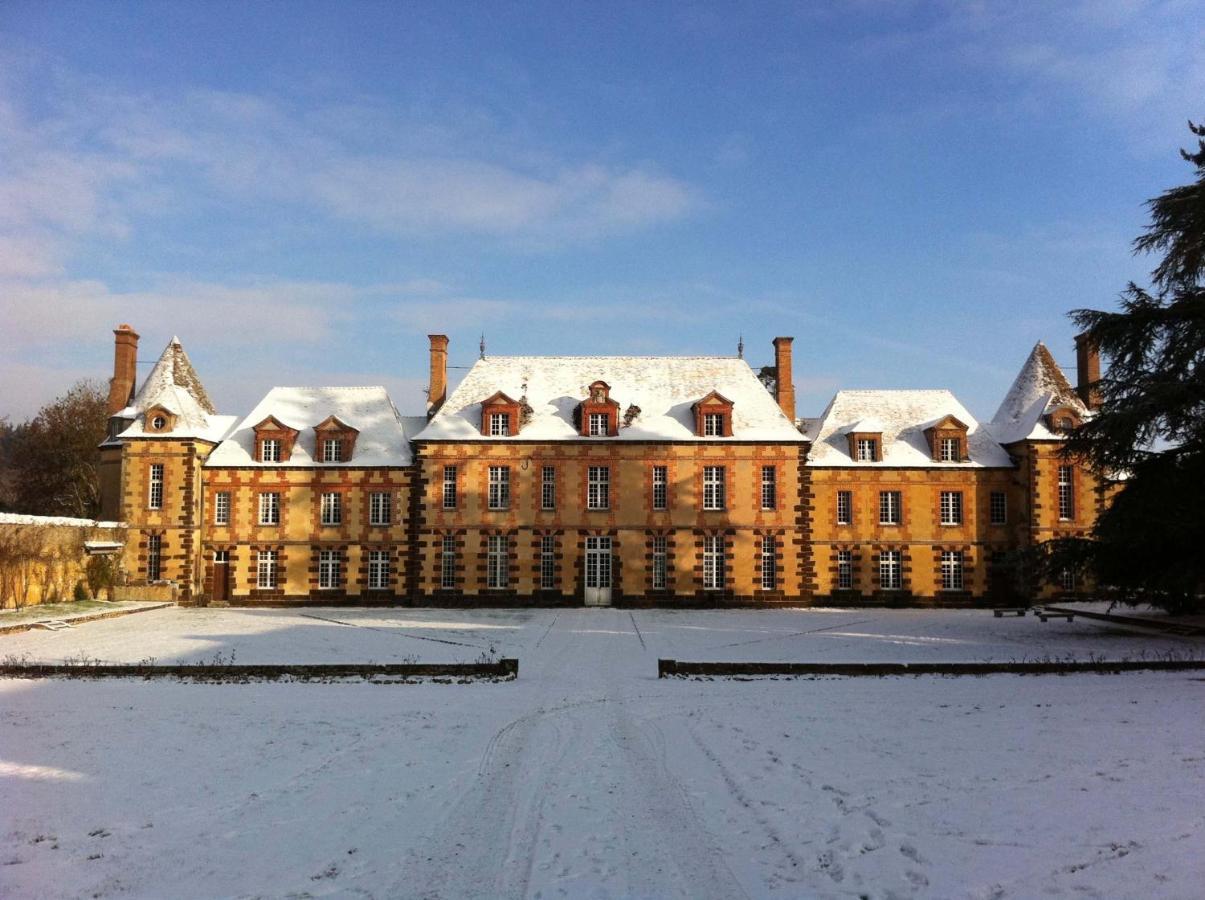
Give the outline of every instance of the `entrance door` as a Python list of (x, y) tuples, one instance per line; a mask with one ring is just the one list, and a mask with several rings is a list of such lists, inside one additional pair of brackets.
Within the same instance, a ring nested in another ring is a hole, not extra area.
[(584, 601), (586, 606), (609, 606), (611, 602), (611, 593), (612, 579), (611, 575), (612, 549), (612, 542), (610, 537), (591, 536), (586, 538), (585, 577)]
[(214, 556), (212, 601), (223, 602), (229, 599), (229, 556), (227, 550), (215, 550)]

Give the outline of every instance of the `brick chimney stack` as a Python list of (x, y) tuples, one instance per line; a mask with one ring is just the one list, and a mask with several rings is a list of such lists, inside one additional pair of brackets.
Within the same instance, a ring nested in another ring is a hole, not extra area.
[(428, 335), (430, 343), (430, 369), (427, 410), (428, 418), (433, 417), (445, 402), (447, 393), (447, 350), (449, 339), (446, 335), (438, 334)]
[(774, 338), (776, 374), (776, 399), (781, 409), (791, 422), (795, 423), (795, 395), (793, 383), (792, 364), (792, 347), (793, 337), (780, 337)]
[(133, 398), (136, 386), (136, 367), (139, 336), (129, 324), (121, 324), (114, 330), (115, 340), (115, 351), (113, 377), (111, 378), (107, 406), (108, 415), (112, 416), (129, 405)]
[(1080, 398), (1090, 410), (1094, 410), (1100, 406), (1099, 388), (1097, 386), (1101, 376), (1099, 349), (1086, 333), (1075, 336), (1077, 363), (1077, 380), (1076, 391)]

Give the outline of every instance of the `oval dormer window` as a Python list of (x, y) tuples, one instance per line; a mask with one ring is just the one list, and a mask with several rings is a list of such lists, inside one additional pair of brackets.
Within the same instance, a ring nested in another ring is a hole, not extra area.
[(152, 428), (157, 431), (160, 431), (164, 429), (167, 423), (165, 417), (161, 415), (157, 415), (152, 420)]

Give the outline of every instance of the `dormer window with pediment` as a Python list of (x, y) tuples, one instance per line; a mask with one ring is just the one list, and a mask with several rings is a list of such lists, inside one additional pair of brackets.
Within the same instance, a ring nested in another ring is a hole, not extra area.
[(618, 432), (618, 419), (619, 403), (610, 397), (610, 386), (602, 380), (598, 380), (589, 385), (587, 398), (579, 405), (579, 433), (583, 436), (615, 436)]
[(345, 423), (336, 416), (332, 415), (314, 427), (316, 452), (315, 459), (320, 462), (327, 463), (347, 462), (352, 459), (355, 443), (359, 433), (357, 429)]
[(156, 404), (146, 411), (144, 419), (146, 432), (152, 434), (169, 433), (174, 429), (177, 419), (176, 415), (161, 405)]
[(495, 437), (507, 437), (517, 435), (521, 429), (520, 414), (520, 403), (500, 391), (485, 400), (482, 404), (481, 432), (484, 436)]
[(968, 426), (952, 415), (947, 415), (924, 430), (932, 460), (939, 462), (964, 462), (969, 461), (967, 438)]
[(269, 416), (254, 427), (255, 439), (255, 459), (260, 462), (285, 462), (289, 460), (299, 432), (282, 423), (273, 416)]
[(1066, 406), (1056, 408), (1045, 416), (1047, 427), (1051, 432), (1068, 435), (1082, 424), (1082, 417), (1073, 409)]
[(713, 391), (692, 405), (695, 416), (695, 432), (696, 436), (715, 437), (732, 437), (732, 416), (733, 402)]
[(859, 462), (882, 462), (883, 454), (882, 429), (865, 427), (862, 423), (857, 423), (847, 434), (849, 453), (853, 460)]

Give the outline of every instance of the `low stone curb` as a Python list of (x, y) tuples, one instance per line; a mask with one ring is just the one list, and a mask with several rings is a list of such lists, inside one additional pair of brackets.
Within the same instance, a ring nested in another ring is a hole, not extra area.
[(1186, 670), (1205, 670), (1205, 660), (1178, 661), (1174, 660), (1130, 661), (999, 662), (903, 663), (794, 663), (770, 662), (691, 662), (668, 659), (658, 659), (658, 674), (659, 678), (699, 676), (827, 675), (849, 677), (874, 677), (908, 675), (978, 676), (992, 674), (1063, 674), (1090, 673), (1105, 674), (1151, 670), (1173, 671)]
[(469, 678), (516, 679), (518, 674), (518, 659), (505, 658), (493, 663), (367, 664), (363, 663), (295, 665), (226, 665), (56, 664), (14, 664), (0, 665), (0, 677), (37, 679), (52, 678), (98, 679), (103, 678), (173, 678), (209, 681), (280, 680), (311, 681), (341, 678), (360, 678), (365, 680), (376, 677), (413, 678)]
[(177, 605), (173, 602), (164, 602), (148, 606), (87, 614), (52, 620), (37, 620), (5, 626), (0, 626), (0, 635), (29, 631), (39, 627), (46, 621), (64, 621), (72, 625), (162, 609)]
[(1112, 613), (1103, 613), (1049, 605), (1044, 608), (1057, 613), (1068, 613), (1083, 618), (1142, 628), (1166, 634), (1185, 637), (1198, 636), (1205, 633), (1205, 629), (1197, 626), (1145, 617)]

